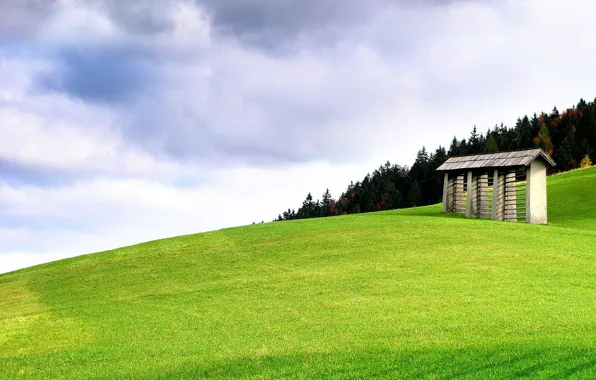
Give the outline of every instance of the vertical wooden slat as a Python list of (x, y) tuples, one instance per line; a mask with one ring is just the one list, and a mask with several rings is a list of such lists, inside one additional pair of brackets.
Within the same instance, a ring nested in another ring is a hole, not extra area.
[(490, 218), (489, 202), (488, 198), (489, 194), (488, 183), (489, 183), (488, 178), (488, 173), (485, 172), (478, 177), (477, 196), (477, 202), (478, 204), (477, 209), (477, 213), (479, 218)]
[(516, 185), (516, 173), (514, 169), (508, 171), (505, 177), (505, 186), (504, 209), (504, 220), (509, 221), (517, 221), (517, 208)]

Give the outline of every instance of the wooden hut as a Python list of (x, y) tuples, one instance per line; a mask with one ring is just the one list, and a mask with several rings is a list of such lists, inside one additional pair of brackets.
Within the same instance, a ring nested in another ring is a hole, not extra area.
[(533, 224), (547, 224), (547, 206), (546, 173), (547, 165), (556, 166), (555, 162), (541, 149), (525, 150), (451, 157), (436, 170), (445, 171), (443, 194), (443, 213), (460, 213), (472, 218), (491, 218), (495, 220), (518, 221), (526, 221)]

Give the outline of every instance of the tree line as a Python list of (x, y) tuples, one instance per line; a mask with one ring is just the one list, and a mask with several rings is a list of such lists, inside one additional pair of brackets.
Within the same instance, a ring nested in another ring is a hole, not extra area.
[(541, 148), (558, 163), (550, 172), (566, 171), (596, 162), (596, 99), (589, 103), (581, 98), (577, 105), (562, 112), (558, 111), (556, 107), (549, 113), (543, 113), (518, 118), (514, 127), (507, 127), (502, 123), (479, 133), (475, 125), (468, 138), (459, 140), (454, 136), (448, 150), (441, 146), (431, 153), (424, 147), (418, 151), (414, 164), (410, 167), (397, 165), (387, 162), (355, 183), (351, 182), (338, 198), (334, 198), (327, 189), (320, 199), (315, 200), (310, 192), (298, 209), (289, 209), (278, 215), (275, 221), (321, 217), (404, 208), (439, 203), (442, 199), (443, 175), (435, 170), (450, 156), (454, 156), (536, 148)]

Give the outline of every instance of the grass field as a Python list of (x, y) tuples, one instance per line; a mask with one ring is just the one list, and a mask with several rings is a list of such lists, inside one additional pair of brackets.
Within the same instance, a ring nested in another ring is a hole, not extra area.
[(0, 276), (0, 378), (119, 378), (280, 377), (535, 378), (595, 378), (596, 372), (596, 167), (549, 178), (549, 226), (475, 220), (440, 214), (440, 206), (319, 219), (253, 225), (162, 240), (37, 266)]

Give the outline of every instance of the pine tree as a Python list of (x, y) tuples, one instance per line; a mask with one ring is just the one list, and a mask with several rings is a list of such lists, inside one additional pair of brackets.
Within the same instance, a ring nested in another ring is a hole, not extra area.
[(323, 216), (322, 213), (322, 204), (317, 198), (317, 200), (314, 205), (314, 209), (312, 213), (312, 217), (319, 217)]
[(499, 151), (506, 151), (510, 149), (511, 141), (509, 137), (510, 135), (509, 130), (502, 122), (499, 128), (497, 136), (498, 136), (497, 141), (499, 149)]
[(418, 181), (414, 181), (411, 186), (408, 195), (408, 202), (410, 203), (411, 207), (415, 207), (420, 204), (420, 200), (421, 196), (420, 187)]
[(554, 158), (558, 166), (564, 171), (574, 168), (576, 163), (574, 157), (572, 136), (568, 135), (562, 142), (561, 144), (555, 152), (556, 156), (552, 158)]
[(415, 162), (410, 170), (409, 175), (411, 178), (422, 181), (427, 178), (428, 170), (429, 170), (430, 158), (427, 151), (423, 145), (423, 148), (417, 152), (417, 156)]
[(316, 205), (310, 192), (309, 192), (305, 200), (300, 208), (298, 209), (297, 216), (298, 219), (308, 218), (312, 218), (318, 216), (317, 213)]
[(382, 197), (381, 201), (377, 205), (377, 210), (388, 210), (395, 209), (403, 207), (403, 200), (401, 194), (393, 182), (388, 182), (386, 186), (385, 192)]
[(331, 216), (331, 203), (333, 200), (330, 193), (328, 187), (322, 197), (321, 208), (321, 216), (325, 217), (327, 216)]
[(499, 151), (499, 148), (494, 138), (492, 133), (489, 133), (487, 138), (484, 144), (483, 151), (485, 153), (495, 153)]
[(530, 120), (530, 133), (532, 136), (536, 136), (539, 132), (540, 126), (542, 124), (536, 113), (535, 112)]
[(459, 151), (459, 143), (455, 135), (451, 143), (448, 153), (449, 156), (456, 156), (460, 154)]
[(533, 147), (533, 137), (531, 129), (531, 124), (526, 114), (522, 119), (518, 119), (516, 126), (517, 141), (518, 149), (525, 149)]
[(444, 163), (447, 159), (447, 153), (445, 149), (445, 148), (440, 145), (432, 156), (432, 159), (430, 159), (430, 166), (431, 172), (435, 172), (438, 167)]
[(458, 147), (459, 151), (459, 155), (465, 155), (469, 154), (469, 146), (466, 140), (467, 139), (463, 139), (459, 142)]
[(482, 147), (480, 139), (480, 136), (478, 135), (476, 126), (475, 124), (471, 133), (468, 145), (468, 152), (466, 153), (472, 154), (476, 154), (481, 153)]

